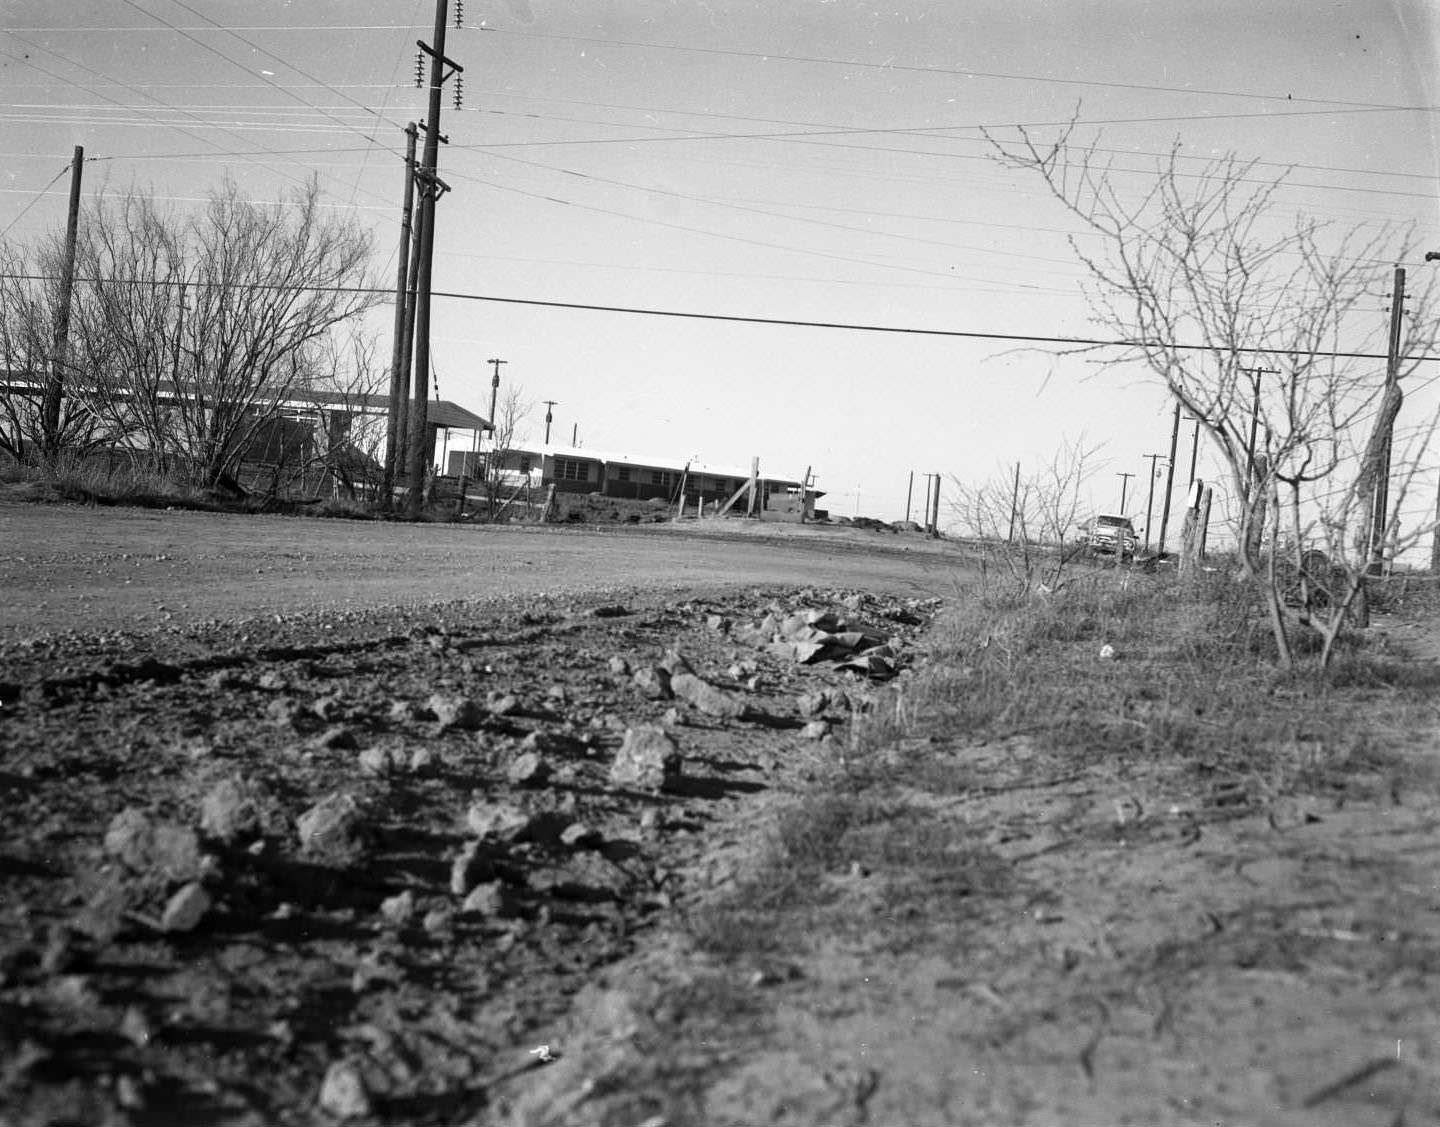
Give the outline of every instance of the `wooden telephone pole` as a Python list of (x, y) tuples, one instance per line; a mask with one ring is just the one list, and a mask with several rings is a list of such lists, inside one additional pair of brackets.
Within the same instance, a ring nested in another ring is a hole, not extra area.
[(386, 451), (382, 477), (382, 504), (387, 511), (392, 505), (397, 470), (400, 466), (406, 433), (405, 422), (409, 390), (411, 333), (406, 329), (414, 327), (414, 274), (411, 270), (415, 163), (418, 131), (415, 122), (406, 126), (406, 154), (400, 242), (398, 255), (393, 349), (386, 432)]
[(444, 54), (447, 23), (447, 0), (436, 0), (436, 13), (432, 47), (422, 41), (417, 44), (431, 59), (429, 94), (425, 141), (420, 165), (415, 174), (420, 195), (420, 212), (415, 310), (414, 394), (408, 423), (410, 488), (407, 503), (408, 515), (418, 517), (422, 508), (428, 455), (427, 431), (428, 427), (427, 378), (431, 370), (430, 347), (430, 326), (436, 201), (449, 187), (438, 177), (438, 150), (443, 139), (440, 130), (441, 100), (444, 82), (464, 69)]
[(61, 419), (66, 367), (68, 362), (68, 341), (71, 301), (73, 290), (80, 196), (84, 154), (83, 146), (75, 146), (71, 169), (71, 185), (62, 271), (54, 325), (50, 377), (47, 382), (42, 405), (42, 447), (47, 458), (58, 454), (61, 440)]

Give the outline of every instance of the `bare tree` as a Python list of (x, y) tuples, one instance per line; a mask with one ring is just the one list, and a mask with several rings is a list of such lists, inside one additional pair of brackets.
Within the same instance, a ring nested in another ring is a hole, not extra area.
[(952, 490), (951, 513), (965, 535), (978, 539), (986, 567), (1006, 576), (1019, 593), (1059, 589), (1066, 582), (1068, 566), (1084, 548), (1072, 535), (1083, 511), (1082, 490), (1095, 470), (1096, 449), (1079, 440), (1067, 441), (1044, 468), (1024, 474), (1009, 468), (976, 485), (951, 476)]
[[(1385, 352), (1375, 298), (1384, 263), (1413, 253), (1408, 236), (1337, 229), (1305, 217), (1283, 222), (1276, 199), (1285, 177), (1266, 177), (1257, 162), (1227, 156), (1182, 170), (1178, 143), (1147, 175), (1147, 186), (1134, 195), (1119, 185), (1127, 173), (1093, 143), (1076, 143), (1073, 123), (1053, 143), (1042, 144), (1023, 128), (1011, 140), (990, 139), (999, 161), (1034, 173), (1083, 226), (1087, 241), (1071, 238), (1072, 247), (1091, 277), (1087, 292), (1094, 320), (1125, 343), (1100, 362), (1144, 365), (1203, 427), (1225, 467), (1240, 513), (1236, 531), (1242, 570), (1260, 585), (1282, 666), (1293, 664), (1292, 628), (1314, 626), (1313, 612), (1290, 601), (1279, 549), (1299, 554), (1310, 537), (1321, 533), (1357, 592), (1363, 587), (1368, 526), (1375, 485), (1373, 450), (1398, 403), (1386, 395), (1385, 369), (1372, 355)], [(1409, 321), (1398, 352), (1402, 358), (1421, 355), (1437, 335), (1433, 319)], [(1281, 506), (1288, 510), (1289, 544), (1280, 543)], [(1413, 370), (1414, 361), (1401, 360), (1399, 379)], [(1330, 660), (1333, 636), (1322, 649), (1322, 664)]]
[(534, 409), (534, 403), (525, 398), (520, 388), (510, 387), (497, 403), (496, 418), (491, 420), (492, 426), (489, 449), (485, 452), (482, 463), (480, 483), (486, 502), (489, 519), (498, 519), (508, 506), (528, 485), (528, 472), (523, 465), (523, 429)]
[[(57, 359), (54, 346), (54, 329), (58, 299), (58, 265), (60, 250), (58, 240), (50, 238), (33, 249), (0, 244), (0, 449), (20, 463), (53, 458), (63, 448), (83, 454), (115, 437), (96, 410), (96, 399), (85, 386), (59, 399), (57, 416), (46, 419), (45, 404), (47, 389), (65, 385), (75, 370), (73, 358)], [(58, 385), (51, 382), (52, 365), (64, 363), (64, 377)]]
[(266, 206), (251, 201), (228, 179), (200, 212), (184, 218), (157, 206), (152, 195), (134, 191), (117, 198), (104, 195), (85, 216), (80, 239), (71, 350), (81, 380), (114, 431), (138, 431), (145, 449), (161, 469), (182, 473), (198, 485), (213, 486), (232, 474), (247, 448), (305, 383), (318, 345), (336, 328), (354, 320), (381, 299), (367, 277), (371, 238), (349, 218), (326, 217), (315, 180), (282, 203)]

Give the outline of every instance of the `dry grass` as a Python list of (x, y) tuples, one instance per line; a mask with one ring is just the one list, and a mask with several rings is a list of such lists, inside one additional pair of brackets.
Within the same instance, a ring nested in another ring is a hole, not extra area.
[[(854, 864), (881, 877), (885, 911), (925, 915), (907, 930), (915, 941), (936, 922), (977, 916), (1013, 890), (1011, 870), (986, 851), (981, 828), (940, 817), (916, 796), (964, 795), (982, 781), (962, 749), (1021, 738), (1036, 756), (1027, 770), (1056, 776), (1088, 772), (1189, 790), (1202, 810), (1213, 791), (1217, 818), (1290, 795), (1319, 792), (1362, 795), (1399, 786), (1436, 790), (1440, 777), (1399, 751), (1433, 724), (1440, 673), (1350, 644), (1329, 673), (1279, 674), (1255, 592), (1213, 575), (1194, 585), (1109, 570), (1085, 576), (1057, 594), (1023, 597), (967, 592), (933, 632), (925, 672), (905, 681), (856, 722), (828, 785), (803, 797), (781, 815), (762, 858), (745, 881), (692, 915), (690, 930), (702, 947), (725, 960), (808, 943), (818, 934), (843, 934), (856, 923), (834, 906), (839, 880)], [(1433, 596), (1434, 585), (1413, 582), (1399, 594), (1412, 612)]]

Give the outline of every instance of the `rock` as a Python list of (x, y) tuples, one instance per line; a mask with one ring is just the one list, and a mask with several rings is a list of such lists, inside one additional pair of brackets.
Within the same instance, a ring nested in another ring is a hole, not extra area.
[(353, 750), (359, 747), (359, 742), (353, 730), (343, 725), (332, 725), (314, 738), (312, 744), (316, 749), (333, 750)]
[(596, 852), (584, 852), (573, 855), (558, 867), (533, 871), (527, 877), (530, 887), (536, 891), (549, 894), (562, 899), (588, 901), (611, 900), (624, 900), (632, 890), (633, 880), (626, 872), (613, 862)]
[(364, 1077), (360, 1070), (353, 1062), (337, 1061), (329, 1066), (324, 1077), (318, 1101), (320, 1109), (333, 1117), (343, 1120), (367, 1117), (373, 1113), (373, 1102)]
[(380, 914), (387, 922), (399, 926), (406, 924), (413, 916), (415, 908), (415, 900), (413, 892), (407, 889), (382, 901), (380, 908)]
[(446, 908), (436, 908), (427, 913), (422, 921), (422, 926), (426, 933), (432, 935), (438, 935), (448, 931), (453, 923), (453, 912)]
[(685, 719), (683, 713), (678, 709), (672, 707), (665, 712), (661, 719), (661, 723), (668, 728), (681, 727), (685, 726)]
[(466, 820), (467, 827), (479, 838), (489, 837), (507, 841), (517, 840), (530, 828), (531, 817), (521, 809), (509, 804), (477, 800), (467, 809)]
[(154, 1034), (153, 1027), (140, 1007), (133, 1004), (127, 1007), (119, 1026), (119, 1033), (135, 1047), (143, 1049), (149, 1044)]
[(737, 719), (743, 717), (747, 709), (743, 702), (692, 673), (682, 673), (671, 677), (671, 689), (677, 697), (685, 700), (702, 713), (722, 719)]
[(411, 702), (403, 700), (393, 700), (390, 704), (386, 713), (387, 719), (392, 723), (404, 723), (422, 719), (422, 710)]
[(475, 729), (480, 726), (485, 716), (485, 710), (472, 700), (464, 696), (436, 693), (426, 700), (426, 710), (445, 728)]
[(310, 711), (323, 722), (332, 723), (341, 719), (347, 710), (341, 698), (337, 695), (329, 695), (318, 699), (311, 703)]
[(592, 617), (601, 618), (608, 618), (623, 617), (631, 615), (632, 611), (622, 605), (607, 605), (594, 608), (588, 612)]
[(732, 663), (727, 670), (727, 675), (738, 681), (755, 676), (759, 671), (758, 663), (752, 659), (746, 659)]
[(540, 786), (552, 774), (549, 766), (536, 752), (530, 751), (517, 757), (506, 771), (507, 778), (512, 785), (521, 786)]
[(227, 844), (233, 843), (239, 839), (257, 834), (261, 828), (259, 797), (255, 788), (242, 775), (219, 781), (201, 801), (200, 828), (206, 836)]
[(508, 918), (518, 914), (519, 906), (511, 892), (503, 882), (496, 880), (478, 885), (469, 892), (460, 909), (462, 915), (479, 916), (489, 918)]
[(496, 717), (504, 717), (516, 713), (519, 709), (520, 703), (517, 697), (512, 694), (497, 691), (493, 691), (487, 695), (486, 707), (490, 714)]
[(257, 679), (256, 686), (260, 689), (267, 691), (279, 691), (285, 689), (288, 685), (288, 679), (277, 670), (268, 670)]
[(408, 769), (410, 773), (419, 776), (425, 776), (433, 773), (435, 769), (436, 759), (433, 752), (429, 748), (421, 747), (415, 750), (409, 758)]
[(722, 615), (713, 614), (706, 617), (706, 624), (707, 628), (719, 633), (724, 634), (730, 631), (732, 624), (730, 620)]
[(141, 811), (132, 807), (123, 811), (111, 821), (104, 837), (104, 849), (137, 875), (157, 878), (170, 883), (196, 880), (204, 871), (198, 835), (190, 828), (166, 823), (154, 823)]
[(681, 769), (681, 759), (675, 740), (662, 728), (649, 725), (628, 729), (610, 770), (609, 777), (612, 785), (654, 791), (662, 789), (667, 781), (677, 776)]
[(635, 671), (632, 678), (633, 682), (642, 695), (651, 700), (666, 700), (672, 698), (672, 685), (670, 672), (657, 666), (644, 666)]
[(480, 882), (491, 878), (494, 874), (494, 867), (491, 858), (477, 841), (470, 841), (465, 844), (451, 863), (450, 890), (455, 896), (465, 896)]
[(407, 763), (403, 745), (382, 743), (363, 750), (358, 758), (358, 763), (362, 771), (369, 775), (382, 777), (403, 771)]
[(818, 719), (811, 721), (804, 726), (800, 733), (801, 739), (818, 740), (825, 738), (829, 733), (829, 725), (827, 721)]
[(659, 664), (672, 678), (677, 674), (694, 672), (693, 668), (687, 658), (676, 650), (668, 649)]
[(363, 851), (365, 834), (363, 815), (357, 802), (350, 795), (337, 792), (326, 797), (299, 817), (296, 823), (302, 853), (315, 859), (339, 862), (353, 860)]
[(199, 883), (193, 882), (185, 885), (170, 898), (163, 911), (160, 922), (162, 930), (168, 932), (189, 932), (196, 927), (209, 909), (212, 902), (210, 896)]
[(802, 717), (813, 718), (822, 715), (831, 705), (831, 694), (823, 689), (803, 694), (796, 699), (797, 710)]
[(630, 673), (630, 666), (628, 661), (623, 657), (616, 655), (610, 658), (607, 664), (608, 669), (612, 675), (624, 677)]
[(593, 828), (582, 823), (577, 822), (569, 825), (562, 831), (559, 840), (564, 847), (575, 849), (584, 848), (598, 845), (602, 839), (601, 834)]

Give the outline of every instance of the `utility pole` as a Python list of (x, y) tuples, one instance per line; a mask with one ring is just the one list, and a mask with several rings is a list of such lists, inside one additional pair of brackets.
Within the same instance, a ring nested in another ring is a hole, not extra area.
[(411, 246), (416, 152), (418, 131), (415, 122), (410, 122), (405, 129), (406, 141), (405, 171), (395, 299), (394, 334), (386, 432), (386, 450), (382, 476), (382, 505), (387, 511), (392, 505), (397, 466), (402, 460), (401, 450), (405, 443), (404, 413), (409, 390), (407, 358), (408, 350), (406, 324), (413, 324), (413, 305), (409, 299), (410, 292), (408, 271), (411, 258)]
[(1194, 483), (1197, 464), (1198, 450), (1198, 443), (1201, 419), (1193, 416), (1185, 416), (1186, 420), (1195, 422), (1192, 437), (1192, 452), (1189, 469), (1189, 476), (1187, 482), (1187, 488)]
[(71, 169), (71, 183), (62, 269), (53, 333), (53, 345), (50, 376), (43, 401), (42, 428), (42, 445), (47, 456), (58, 455), (60, 443), (60, 421), (68, 353), (68, 337), (75, 265), (81, 185), (84, 155), (83, 146), (75, 146)]
[(1148, 552), (1150, 547), (1153, 513), (1154, 485), (1157, 475), (1156, 464), (1159, 459), (1163, 458), (1164, 454), (1148, 454), (1141, 456), (1150, 460), (1149, 485), (1149, 492), (1147, 502), (1144, 548)]
[(932, 497), (932, 478), (936, 475), (925, 473), (921, 475), (926, 479), (924, 513), (924, 529), (927, 534), (933, 531), (933, 525), (931, 521)]
[(938, 522), (940, 510), (941, 482), (941, 476), (938, 472), (933, 474), (934, 482), (933, 513), (930, 525), (932, 535), (938, 536)]
[(552, 409), (554, 405), (557, 405), (558, 401), (543, 401), (547, 408), (545, 419), (546, 428), (545, 433), (544, 445), (549, 447), (551, 425), (553, 420)]
[[(908, 525), (911, 517), (911, 508), (913, 491), (914, 471), (909, 471), (909, 478), (907, 486), (907, 497), (905, 521)], [(1439, 532), (1436, 536), (1440, 536)]]
[(440, 132), (441, 98), (445, 80), (464, 69), (444, 55), (447, 24), (447, 0), (437, 0), (432, 47), (422, 41), (417, 44), (431, 59), (429, 95), (424, 149), (421, 164), (416, 174), (420, 195), (419, 256), (415, 313), (415, 371), (413, 404), (409, 424), (409, 450), (410, 486), (408, 509), (410, 517), (418, 517), (422, 506), (427, 454), (426, 434), (428, 418), (426, 379), (431, 370), (430, 349), (430, 317), (436, 205), (438, 198), (449, 187), (438, 177), (438, 154), (442, 136)]
[(1174, 408), (1167, 471), (1166, 484), (1157, 554), (1163, 556), (1165, 552), (1165, 544), (1172, 501), (1174, 473), (1180, 421), (1181, 406), (1177, 398)]
[(495, 428), (495, 420), (498, 398), (498, 391), (500, 384), (500, 366), (509, 362), (503, 359), (491, 358), (486, 363), (493, 365), (492, 392), (489, 420), (493, 435)]
[(1124, 516), (1126, 512), (1126, 505), (1128, 480), (1137, 475), (1127, 472), (1121, 472), (1116, 475), (1122, 477), (1122, 486), (1121, 501), (1118, 515)]
[(1007, 540), (1007, 544), (1013, 543), (1017, 516), (1021, 466), (1018, 461), (1015, 468), (1014, 480), (1012, 490), (1012, 503)]
[(1390, 317), (1386, 380), (1378, 426), (1382, 434), (1374, 494), (1371, 560), (1377, 571), (1383, 568), (1388, 522), (1388, 498), (1394, 422), (1403, 398), (1398, 388), (1402, 322), (1405, 293), (1406, 272), (1403, 267), (1395, 267)]

